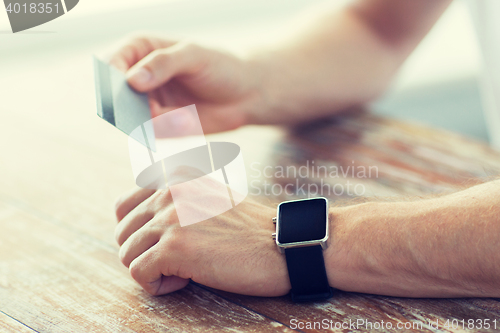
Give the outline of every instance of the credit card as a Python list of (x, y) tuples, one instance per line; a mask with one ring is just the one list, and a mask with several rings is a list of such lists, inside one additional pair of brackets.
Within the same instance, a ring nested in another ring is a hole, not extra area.
[[(94, 56), (94, 64), (97, 110), (97, 114), (103, 119), (151, 150), (156, 152), (155, 141), (147, 138), (155, 138), (154, 129), (151, 121), (151, 114), (149, 106), (147, 94), (137, 92), (130, 87), (126, 80), (125, 74), (112, 66)], [(140, 126), (142, 126), (142, 131), (133, 131)]]

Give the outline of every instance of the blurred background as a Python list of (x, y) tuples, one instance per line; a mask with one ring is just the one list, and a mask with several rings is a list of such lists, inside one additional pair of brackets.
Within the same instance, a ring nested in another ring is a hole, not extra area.
[[(219, 46), (239, 53), (253, 46), (268, 43), (284, 32), (283, 27), (300, 12), (320, 1), (302, 0), (141, 0), (82, 0), (75, 9), (56, 20), (23, 32), (12, 35), (5, 10), (0, 10), (0, 87), (9, 87), (8, 95), (5, 89), (0, 90), (0, 111), (2, 111), (2, 100), (19, 101), (19, 108), (22, 112), (22, 101), (31, 91), (47, 89), (46, 93), (38, 95), (43, 105), (49, 108), (55, 95), (42, 84), (50, 75), (51, 68), (66, 66), (68, 90), (56, 94), (74, 98), (74, 102), (89, 104), (89, 113), (95, 114), (91, 55), (101, 52), (129, 33), (137, 31), (160, 31), (181, 38), (188, 38), (205, 44)], [(487, 142), (488, 136), (482, 112), (477, 80), (480, 69), (480, 56), (471, 20), (465, 1), (455, 0), (441, 19), (404, 65), (392, 87), (382, 99), (374, 103), (373, 110), (377, 113), (424, 123), (456, 131)], [(72, 83), (76, 92), (70, 89)], [(340, 6), (345, 1), (337, 1)]]

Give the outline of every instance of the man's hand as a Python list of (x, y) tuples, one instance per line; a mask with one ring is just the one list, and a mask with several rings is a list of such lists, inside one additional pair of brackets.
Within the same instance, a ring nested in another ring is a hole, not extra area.
[[(208, 220), (184, 227), (180, 226), (170, 190), (157, 191), (142, 189), (137, 189), (119, 199), (116, 206), (116, 215), (119, 222), (116, 229), (116, 239), (121, 248), (119, 253), (122, 263), (129, 268), (132, 277), (148, 292), (154, 295), (166, 294), (187, 286), (189, 279), (207, 286), (235, 293), (260, 296), (278, 296), (286, 294), (290, 288), (285, 258), (277, 249), (270, 234), (275, 230), (271, 219), (275, 216), (275, 209), (265, 206), (247, 198), (235, 208)], [(200, 179), (191, 183), (192, 189), (200, 198), (216, 204), (222, 192), (214, 190), (216, 186), (210, 181)], [(187, 200), (180, 203), (176, 196), (175, 205), (191, 205), (190, 210), (195, 214), (200, 207), (192, 204)]]
[[(359, 0), (351, 3), (340, 10), (320, 6), (313, 24), (299, 33), (290, 33), (277, 39), (272, 47), (265, 47), (254, 53), (246, 59), (190, 43), (148, 36), (142, 36), (129, 39), (111, 56), (110, 63), (127, 74), (130, 85), (138, 91), (149, 93), (153, 116), (191, 104), (196, 104), (204, 131), (209, 133), (233, 129), (246, 124), (268, 124), (295, 125), (328, 116), (372, 100), (383, 93), (399, 67), (452, 0), (401, 1), (393, 0), (381, 0), (367, 1)], [(174, 123), (181, 125), (190, 120), (179, 116)]]
[[(263, 92), (261, 76), (265, 70), (260, 66), (230, 54), (206, 48), (195, 44), (164, 39), (148, 36), (142, 36), (129, 39), (111, 56), (110, 63), (127, 74), (129, 84), (138, 91), (149, 93), (151, 110), (154, 117), (168, 111), (192, 104), (196, 104), (205, 134), (209, 133), (233, 129), (248, 123), (257, 121), (252, 117), (256, 110), (263, 112), (266, 106)], [(189, 119), (179, 118), (176, 123), (181, 124)]]

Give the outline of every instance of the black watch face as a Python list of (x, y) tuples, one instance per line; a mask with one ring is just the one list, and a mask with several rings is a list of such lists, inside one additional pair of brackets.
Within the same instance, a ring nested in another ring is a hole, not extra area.
[(278, 217), (279, 222), (278, 238), (278, 242), (282, 244), (289, 243), (320, 240), (326, 236), (327, 228), (327, 201), (323, 198), (316, 198), (307, 200), (283, 203), (279, 206)]

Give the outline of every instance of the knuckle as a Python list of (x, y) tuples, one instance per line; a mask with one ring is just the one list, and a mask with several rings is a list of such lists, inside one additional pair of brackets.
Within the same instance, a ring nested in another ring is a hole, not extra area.
[(153, 296), (155, 296), (159, 295), (158, 290), (159, 289), (155, 288), (149, 284), (147, 283), (145, 284), (141, 284), (141, 285), (146, 292)]
[(173, 186), (171, 195), (172, 197), (172, 201), (173, 203), (175, 197), (175, 205), (177, 209), (178, 205), (182, 202), (185, 197), (189, 197), (190, 193), (192, 197), (192, 194), (197, 195), (197, 191), (193, 193), (191, 189), (189, 188), (191, 187), (189, 183), (179, 176), (175, 176), (177, 177), (172, 177), (172, 182)]
[(193, 205), (189, 200), (190, 195), (190, 191), (186, 189), (184, 191), (177, 196), (179, 200), (176, 200), (175, 208), (176, 208), (175, 214), (176, 215), (172, 214), (171, 219), (173, 222), (178, 222), (179, 218), (178, 214), (182, 215), (183, 213), (187, 213), (190, 215), (196, 212), (195, 207), (193, 207)]
[(143, 43), (148, 41), (148, 33), (144, 31), (139, 31), (137, 32), (133, 32), (128, 35), (127, 38), (131, 43)]
[(162, 190), (156, 191), (153, 195), (152, 199), (148, 204), (149, 208), (153, 208), (153, 209), (158, 205), (162, 207), (164, 207), (169, 204), (173, 203), (173, 201), (172, 194), (170, 189), (165, 189), (167, 190)]
[(177, 245), (177, 241), (173, 240), (170, 238), (166, 240), (165, 240), (163, 244), (163, 248), (165, 253), (169, 254), (176, 251)]
[(116, 241), (119, 246), (121, 246), (124, 244), (128, 237), (126, 235), (125, 229), (122, 225), (118, 224), (118, 225), (115, 229), (115, 235), (114, 233), (115, 239)]
[(165, 235), (164, 248), (167, 253), (179, 252), (183, 252), (184, 248), (185, 240), (185, 232), (183, 228), (179, 226), (172, 226), (169, 231)]
[(139, 259), (135, 259), (130, 263), (129, 268), (129, 272), (132, 278), (148, 293), (154, 296), (158, 294), (158, 288), (155, 288), (152, 284), (145, 281), (145, 277), (143, 276), (142, 269), (143, 264)]
[(127, 251), (123, 248), (125, 247), (121, 247), (119, 251), (119, 256), (120, 262), (124, 265), (128, 267), (126, 259), (127, 259)]
[(150, 236), (155, 238), (160, 239), (162, 235), (164, 232), (165, 227), (161, 220), (157, 218), (156, 218), (149, 221), (143, 226), (143, 230), (149, 234)]
[(116, 226), (114, 236), (117, 243), (121, 246), (123, 242), (121, 242), (121, 232), (122, 234), (121, 228), (117, 227)]
[(124, 201), (122, 195), (115, 200), (114, 207), (116, 216), (119, 222), (124, 216), (123, 211), (123, 205)]
[(173, 226), (171, 229), (171, 231), (169, 233), (173, 241), (177, 242), (182, 241), (186, 234), (186, 229), (182, 227), (178, 226)]
[(157, 63), (161, 63), (163, 66), (164, 64), (164, 63), (169, 61), (170, 57), (169, 51), (168, 53), (166, 49), (159, 49), (155, 50), (150, 53), (151, 61)]
[(177, 216), (174, 209), (173, 209), (163, 213), (161, 217), (158, 219), (158, 223), (161, 229), (163, 234), (169, 233), (171, 228), (176, 226), (177, 220), (178, 222)]
[(187, 40), (182, 43), (180, 47), (181, 49), (187, 52), (192, 52), (199, 51), (203, 48), (201, 46), (189, 40)]
[(141, 266), (139, 260), (134, 260), (129, 266), (129, 272), (132, 278), (136, 281), (141, 284)]

